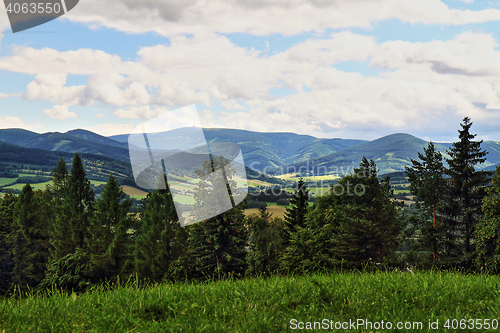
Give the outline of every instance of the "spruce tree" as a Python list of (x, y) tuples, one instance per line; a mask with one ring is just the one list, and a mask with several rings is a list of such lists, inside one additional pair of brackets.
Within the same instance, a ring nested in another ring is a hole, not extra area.
[(15, 195), (9, 190), (0, 200), (0, 295), (5, 294), (12, 284), (12, 272), (14, 265), (12, 258), (12, 249), (9, 237), (10, 236), (14, 221), (14, 211), (17, 200), (17, 196)]
[(136, 229), (134, 251), (135, 268), (140, 280), (146, 279), (156, 281), (186, 277), (187, 275), (187, 268), (182, 264), (187, 248), (187, 230), (181, 227), (176, 213), (174, 204), (171, 193), (167, 190), (150, 192), (142, 204), (142, 210), (138, 229)]
[(285, 217), (286, 234), (287, 236), (285, 241), (287, 244), (291, 233), (296, 231), (297, 226), (304, 227), (309, 207), (308, 203), (309, 197), (309, 191), (303, 179), (304, 178), (300, 178), (296, 189), (294, 194), (290, 200), (291, 208), (286, 208)]
[(308, 216), (305, 228), (298, 227), (296, 233), (292, 235), (289, 246), (285, 250), (281, 263), (283, 269), (297, 273), (313, 271), (327, 270), (337, 267), (360, 267), (365, 264), (372, 263), (386, 263), (395, 258), (395, 250), (398, 245), (402, 228), (402, 224), (395, 204), (392, 200), (392, 194), (388, 178), (380, 181), (377, 176), (378, 171), (373, 160), (363, 158), (359, 167), (354, 169), (354, 173), (341, 179), (327, 194), (320, 197)]
[(40, 191), (35, 195), (32, 190), (31, 186), (28, 182), (23, 188), (18, 198), (15, 208), (15, 218), (11, 232), (11, 236), (13, 251), (13, 261), (14, 265), (13, 276), (13, 283), (20, 286), (26, 285), (32, 287), (36, 286), (44, 278), (45, 268), (48, 257), (48, 230), (46, 222), (43, 219), (44, 215), (39, 213), (45, 203)]
[[(193, 276), (200, 278), (207, 277), (241, 276), (247, 270), (245, 261), (247, 241), (247, 231), (245, 227), (245, 217), (243, 212), (244, 206), (240, 204), (221, 214), (188, 227), (190, 232), (189, 249), (193, 259)], [(235, 172), (232, 168), (228, 168), (228, 161), (221, 156), (204, 162), (202, 168), (196, 172), (200, 178), (200, 181), (194, 195), (195, 201), (194, 210), (195, 214), (205, 215), (204, 209), (215, 209), (221, 199), (217, 196), (221, 195), (220, 186), (224, 186), (212, 171), (225, 169), (227, 193), (230, 193), (230, 187), (234, 188), (234, 182), (232, 178)]]
[(131, 260), (131, 239), (128, 230), (132, 225), (133, 221), (128, 215), (132, 202), (123, 191), (118, 181), (111, 175), (110, 175), (100, 198), (97, 199), (95, 215), (91, 221), (87, 243), (96, 272), (96, 280), (110, 279), (123, 274), (126, 269), (126, 263)]
[(248, 265), (246, 273), (250, 275), (270, 274), (277, 271), (279, 267), (279, 259), (284, 249), (284, 221), (280, 218), (276, 218), (272, 219), (272, 214), (268, 213), (265, 205), (261, 205), (258, 216), (257, 214), (247, 217), (247, 225), (249, 236), (249, 250), (246, 256), (247, 265)]
[[(56, 215), (55, 223), (52, 229), (52, 243), (53, 249), (52, 258), (57, 260), (68, 254), (74, 253), (77, 248), (83, 249), (87, 248), (85, 239), (88, 235), (88, 231), (90, 220), (94, 213), (94, 193), (91, 188), (90, 182), (86, 177), (82, 162), (77, 153), (75, 153), (70, 174), (61, 188), (62, 197)], [(58, 179), (59, 173), (54, 173), (54, 179)]]
[(430, 142), (426, 149), (424, 146), (424, 154), (418, 153), (420, 161), (411, 159), (412, 166), (406, 167), (406, 171), (410, 185), (411, 192), (415, 197), (421, 211), (421, 218), (418, 224), (418, 231), (422, 233), (418, 237), (419, 244), (422, 244), (425, 250), (431, 249), (433, 255), (432, 259), (437, 261), (438, 257), (438, 243), (441, 239), (440, 235), (441, 225), (438, 221), (437, 211), (442, 203), (446, 189), (447, 182), (443, 176), (444, 170), (441, 153), (435, 149), (434, 143)]
[(476, 171), (475, 165), (485, 162), (487, 152), (480, 148), (482, 141), (473, 141), (475, 134), (471, 134), (470, 130), (472, 123), (468, 117), (465, 117), (460, 125), (462, 128), (459, 132), (459, 141), (453, 143), (452, 147), (447, 153), (451, 156), (447, 161), (449, 167), (444, 172), (451, 177), (450, 184), (443, 213), (446, 217), (445, 221), (446, 235), (446, 253), (452, 264), (459, 262), (466, 264), (470, 264), (474, 250), (474, 231), (481, 212), (481, 203), (484, 196), (490, 173), (482, 171)]
[(95, 266), (91, 261), (90, 250), (88, 246), (90, 221), (94, 215), (95, 204), (93, 191), (88, 180), (80, 157), (75, 153), (70, 174), (64, 183), (60, 192), (62, 196), (57, 202), (58, 204), (53, 224), (51, 230), (51, 254), (46, 274), (46, 278), (42, 283), (42, 287), (50, 287), (54, 285), (63, 288), (77, 290), (83, 290), (92, 284)]

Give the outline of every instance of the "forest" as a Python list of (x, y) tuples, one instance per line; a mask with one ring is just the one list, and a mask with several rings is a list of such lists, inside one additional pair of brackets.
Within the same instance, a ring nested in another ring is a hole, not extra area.
[[(62, 157), (52, 172), (52, 183), (44, 190), (33, 191), (29, 183), (24, 186), (20, 194), (6, 193), (0, 201), (0, 294), (8, 296), (15, 290), (33, 290), (41, 292), (56, 289), (71, 292), (84, 292), (95, 286), (123, 281), (133, 281), (137, 284), (235, 279), (247, 277), (296, 276), (346, 271), (373, 270), (455, 270), (471, 273), (480, 272), (497, 273), (500, 267), (500, 168), (496, 173), (476, 170), (475, 166), (485, 161), (486, 153), (471, 132), (472, 121), (466, 117), (460, 125), (459, 136), (448, 152), (450, 159), (444, 159), (431, 142), (406, 171), (412, 193), (417, 204), (415, 209), (407, 209), (394, 200), (388, 177), (379, 179), (376, 162), (364, 157), (352, 174), (343, 177), (310, 206), (308, 186), (301, 178), (283, 218), (273, 217), (262, 204), (259, 214), (244, 216), (245, 202), (222, 214), (205, 221), (184, 227), (180, 226), (169, 189), (150, 192), (142, 202), (138, 213), (130, 213), (132, 202), (123, 192), (117, 179), (111, 175), (100, 196), (96, 197), (79, 156), (75, 154), (69, 172)], [(204, 168), (217, 168), (215, 160), (205, 162)], [(194, 206), (194, 213), (203, 204), (198, 200)], [(209, 178), (201, 176), (201, 182), (210, 182)]]

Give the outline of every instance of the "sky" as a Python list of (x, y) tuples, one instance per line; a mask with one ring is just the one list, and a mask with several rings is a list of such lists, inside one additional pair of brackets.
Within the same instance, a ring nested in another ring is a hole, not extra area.
[(0, 128), (22, 128), (41, 133), (84, 128), (106, 136), (130, 133), (140, 124), (183, 106), (196, 105), (203, 128), (233, 128), (264, 132), (291, 132), (325, 138), (374, 139), (394, 133), (405, 133), (436, 142), (457, 140), (461, 119), (470, 116), (478, 139), (500, 141), (500, 0), (207, 0), (117, 0), (111, 1), (81, 0), (75, 8), (58, 19), (22, 32), (12, 33), (4, 4), (0, 4)]

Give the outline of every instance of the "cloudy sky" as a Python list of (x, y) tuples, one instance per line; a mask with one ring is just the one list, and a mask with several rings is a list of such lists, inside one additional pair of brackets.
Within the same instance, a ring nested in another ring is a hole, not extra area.
[(482, 139), (500, 141), (500, 0), (454, 0), (115, 0), (111, 1), (81, 0), (79, 4), (65, 16), (23, 32), (12, 34), (4, 5), (0, 3), (0, 128), (20, 127), (38, 132), (58, 131), (63, 132), (76, 128), (84, 128), (105, 135), (129, 133), (139, 124), (178, 107), (196, 104), (203, 127), (237, 128), (257, 131), (292, 132), (330, 138), (334, 137), (372, 139), (401, 131), (432, 141), (452, 141), (456, 139), (460, 121), (467, 115), (474, 121), (473, 131)]

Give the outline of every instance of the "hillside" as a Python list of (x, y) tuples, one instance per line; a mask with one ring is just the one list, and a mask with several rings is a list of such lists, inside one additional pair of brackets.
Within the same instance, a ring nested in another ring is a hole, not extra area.
[[(65, 133), (52, 132), (41, 134), (36, 133), (20, 129), (0, 129), (0, 141), (12, 144), (26, 148), (34, 148), (52, 151), (63, 152), (74, 152), (106, 156), (124, 162), (130, 163), (127, 146), (110, 139), (103, 137), (91, 132), (94, 135), (85, 135), (89, 138), (92, 138), (93, 141)], [(76, 135), (84, 135), (80, 130), (76, 130)]]
[[(27, 148), (3, 142), (0, 142), (0, 171), (11, 169), (16, 170), (23, 169), (39, 170), (49, 174), (57, 165), (59, 158), (63, 158), (68, 166), (69, 171), (74, 153), (72, 152), (51, 151), (33, 148)], [(79, 153), (83, 163), (89, 179), (94, 180), (106, 181), (110, 174), (114, 175), (123, 185), (128, 184), (134, 184), (132, 178), (132, 170), (130, 164), (125, 163), (105, 156), (83, 153)]]
[[(264, 133), (233, 129), (203, 129), (204, 135), (208, 143), (223, 142), (237, 143), (240, 147), (244, 157), (246, 166), (258, 171), (263, 171), (265, 167), (274, 167), (294, 163), (313, 158), (317, 158), (323, 156), (366, 142), (362, 140), (338, 139), (321, 139), (306, 135), (302, 135), (291, 133)], [(155, 142), (165, 142), (166, 138), (176, 148), (181, 148), (190, 143), (195, 134), (198, 129), (192, 128), (180, 128), (171, 131), (147, 134), (151, 145)], [(109, 136), (109, 138), (124, 143), (128, 142), (128, 135)]]

